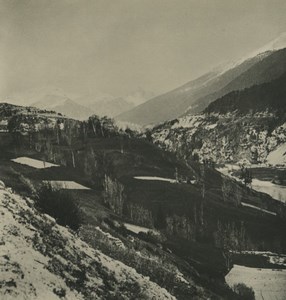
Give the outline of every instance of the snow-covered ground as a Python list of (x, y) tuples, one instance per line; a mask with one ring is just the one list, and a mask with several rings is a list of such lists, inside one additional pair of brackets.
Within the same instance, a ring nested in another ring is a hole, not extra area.
[(116, 245), (121, 248), (125, 249), (125, 246), (121, 239), (117, 238), (113, 236), (108, 232), (103, 231), (98, 225), (95, 229), (98, 231), (108, 239), (111, 243)]
[(124, 223), (124, 225), (128, 230), (133, 232), (137, 234), (140, 232), (146, 233), (150, 231), (152, 231), (152, 229), (144, 227), (142, 227), (140, 226), (127, 223)]
[(48, 181), (46, 180), (43, 182), (51, 184), (52, 188), (59, 189), (69, 189), (86, 190), (90, 190), (90, 188), (84, 186), (73, 181)]
[(57, 225), (54, 219), (49, 216), (39, 213), (33, 206), (33, 201), (12, 193), (1, 184), (0, 193), (0, 276), (0, 299), (11, 300), (35, 299), (46, 300), (60, 299), (58, 295), (62, 294), (62, 299), (88, 299), (104, 299), (109, 299), (118, 295), (122, 295), (122, 299), (132, 299), (132, 292), (127, 286), (136, 286), (143, 299), (176, 299), (164, 289), (140, 274), (134, 269), (125, 265), (119, 261), (115, 260), (92, 248), (77, 237), (75, 233), (64, 227)]
[(266, 181), (262, 181), (257, 179), (253, 179), (252, 184), (252, 188), (257, 191), (262, 192), (263, 192), (269, 195), (273, 198), (282, 202), (286, 203), (286, 186), (277, 185), (272, 183), (273, 182)]
[(163, 181), (171, 183), (175, 183), (176, 181), (175, 179), (163, 178), (164, 177), (148, 176), (136, 176), (133, 178), (140, 180), (158, 181)]
[(12, 159), (12, 161), (17, 163), (27, 165), (31, 167), (39, 169), (43, 169), (52, 167), (56, 167), (60, 166), (52, 163), (46, 162), (40, 160), (34, 159), (27, 157), (19, 157), (15, 159)]
[[(273, 183), (269, 181), (264, 181), (254, 178), (252, 181), (251, 188), (259, 192), (262, 192), (267, 194), (271, 196), (272, 198), (280, 201), (286, 203), (286, 186), (278, 185)], [(241, 181), (236, 177), (231, 175), (232, 172), (240, 169), (241, 168), (237, 165), (226, 164), (225, 166), (221, 168), (217, 168), (218, 171), (225, 175), (237, 180), (237, 181)], [(254, 166), (257, 167), (257, 165)]]
[(242, 207), (243, 206), (252, 208), (266, 213), (271, 214), (276, 216), (277, 214), (277, 213), (263, 209), (253, 205), (247, 203), (241, 202)]
[(224, 167), (217, 168), (217, 172), (218, 171), (223, 174), (227, 176), (233, 177), (231, 175), (231, 173), (240, 169), (241, 168), (237, 165), (231, 164), (225, 164)]
[(193, 115), (189, 116), (184, 116), (178, 119), (178, 122), (174, 123), (171, 128), (173, 129), (180, 128), (193, 128), (191, 129), (197, 128), (201, 125), (205, 118), (205, 116), (203, 115)]
[(286, 143), (283, 144), (277, 147), (274, 151), (270, 152), (267, 158), (267, 162), (270, 164), (275, 165), (286, 165)]
[(273, 299), (278, 300), (286, 300), (286, 270), (281, 270), (253, 268), (236, 265), (234, 266), (225, 278), (227, 284), (231, 287), (235, 284), (242, 283), (249, 287), (252, 287), (255, 293), (255, 300), (269, 300)]

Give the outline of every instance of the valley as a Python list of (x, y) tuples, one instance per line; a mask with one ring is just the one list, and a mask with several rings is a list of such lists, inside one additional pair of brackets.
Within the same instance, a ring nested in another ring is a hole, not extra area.
[[(75, 43), (69, 43), (70, 35), (62, 35), (65, 44), (58, 45), (63, 54), (55, 57), (53, 51), (41, 56), (42, 49), (50, 49), (46, 43), (34, 52), (35, 63), (28, 60), (25, 66), (37, 75), (25, 82), (26, 69), (18, 79), (10, 82), (0, 103), (0, 217), (0, 299), (48, 299), (152, 300), (156, 299), (199, 300), (284, 300), (286, 296), (286, 76), (286, 33), (282, 34), (264, 46), (241, 58), (230, 49), (217, 48), (208, 44), (229, 26), (229, 22), (210, 36), (212, 26), (208, 26), (206, 43), (200, 49), (187, 44), (187, 25), (182, 32), (171, 30), (174, 24), (181, 26), (178, 18), (167, 21), (161, 29), (168, 28), (163, 39), (158, 39), (161, 31), (156, 31), (156, 27), (167, 11), (156, 18), (155, 27), (148, 27), (157, 10), (153, 8), (129, 18), (127, 7), (113, 10), (125, 15), (122, 19), (110, 18), (109, 9), (98, 10), (103, 14), (99, 19), (100, 28), (95, 41), (85, 34), (79, 34), (77, 23), (67, 26), (77, 38)], [(171, 54), (165, 44), (168, 38), (184, 39), (185, 56), (177, 44)], [(148, 45), (136, 30), (144, 30), (143, 36), (155, 33)], [(87, 30), (96, 18), (81, 18)], [(144, 26), (130, 26), (121, 32), (122, 27), (135, 22), (139, 18)], [(215, 67), (221, 58), (235, 56), (233, 61), (223, 63)], [(57, 24), (51, 19), (53, 37), (58, 37)], [(73, 9), (73, 14), (88, 14), (89, 9)], [(189, 11), (182, 10), (179, 16), (189, 22)], [(14, 55), (9, 61), (19, 63), (27, 60)], [(21, 46), (30, 36), (21, 32)], [(55, 69), (41, 76), (42, 70), (49, 69), (51, 64)], [(195, 55), (205, 51), (205, 56), (194, 61)], [(46, 63), (37, 63), (37, 56), (47, 59)], [(6, 73), (12, 78), (18, 67)], [(52, 88), (56, 81), (65, 88)], [(199, 22), (189, 28), (203, 28)], [(56, 20), (60, 9), (53, 14)], [(117, 41), (112, 46), (106, 41)], [(76, 46), (80, 40), (81, 52)], [(89, 49), (84, 58), (81, 53)], [(90, 62), (96, 60), (96, 68)], [(4, 33), (15, 27), (10, 26)], [(44, 13), (49, 14), (51, 7)]]
[[(30, 115), (26, 117), (15, 114), (9, 121), (9, 132), (1, 133), (1, 142), (0, 179), (15, 192), (27, 197), (39, 192), (43, 183), (66, 190), (72, 199), (76, 199), (82, 220), (76, 230), (80, 238), (112, 259), (116, 259), (146, 276), (178, 299), (206, 299), (210, 296), (214, 299), (239, 299), (226, 284), (224, 278), (232, 268), (238, 258), (230, 251), (271, 251), (277, 253), (285, 253), (286, 245), (284, 240), (286, 211), (284, 203), (273, 199), (269, 196), (247, 188), (241, 183), (220, 173), (210, 164), (202, 164), (197, 161), (183, 159), (167, 151), (163, 151), (139, 133), (118, 129), (112, 120), (93, 116), (86, 123), (66, 118), (53, 120), (54, 116), (48, 116), (45, 122), (55, 127), (41, 127), (35, 125), (43, 120)], [(31, 134), (29, 128), (39, 127)], [(59, 215), (57, 221), (61, 223), (63, 219)], [(162, 279), (155, 274), (165, 274)]]

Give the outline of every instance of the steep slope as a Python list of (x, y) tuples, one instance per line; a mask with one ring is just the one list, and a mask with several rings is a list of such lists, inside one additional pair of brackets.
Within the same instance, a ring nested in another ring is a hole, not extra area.
[(233, 91), (240, 91), (246, 88), (264, 83), (270, 82), (275, 79), (283, 75), (286, 71), (286, 49), (282, 49), (275, 52), (269, 55), (270, 51), (263, 54), (264, 58), (258, 63), (253, 66), (233, 80), (223, 88), (216, 92), (208, 95), (204, 97), (197, 99), (193, 107), (186, 112), (189, 113), (197, 113), (202, 111), (209, 104), (219, 98)]
[(140, 299), (175, 299), (168, 292), (138, 273), (133, 269), (93, 249), (77, 237), (69, 230), (56, 224), (55, 220), (49, 216), (39, 213), (33, 206), (33, 202), (29, 199), (25, 199), (5, 189), (1, 182), (0, 197), (0, 211), (1, 215), (0, 224), (1, 233), (0, 248), (0, 299), (58, 299), (62, 298), (71, 299), (129, 299), (133, 298)]
[[(255, 112), (263, 112), (268, 111), (274, 113), (276, 117), (280, 116), (284, 114), (286, 109), (286, 70), (279, 78), (267, 83), (255, 85), (251, 87), (241, 91), (237, 90), (229, 93), (213, 102), (203, 111), (206, 113), (217, 113), (222, 114), (238, 112), (242, 114), (250, 113), (250, 111)], [(286, 60), (281, 62), (286, 66)]]
[[(286, 141), (285, 121), (286, 101), (286, 88), (285, 86), (286, 72), (280, 77), (270, 82), (256, 85), (242, 91), (238, 91), (232, 92), (213, 102), (205, 109), (203, 114), (197, 115), (189, 115), (153, 128), (153, 137), (154, 141), (167, 149), (178, 153), (187, 157), (199, 156), (199, 159), (210, 158), (217, 162), (236, 162), (245, 158), (251, 162), (256, 163), (266, 163), (268, 160), (268, 155), (283, 145)], [(278, 151), (277, 154), (284, 155), (283, 151)], [(273, 161), (273, 155), (271, 155), (269, 160)], [(276, 161), (283, 161), (282, 157)]]
[(155, 97), (155, 95), (153, 92), (149, 91), (145, 91), (144, 89), (140, 88), (139, 89), (132, 92), (125, 96), (124, 98), (127, 102), (131, 103), (135, 106), (139, 105)]
[[(200, 299), (209, 298), (213, 294), (215, 299), (235, 299), (231, 291), (227, 291), (223, 279), (231, 266), (231, 260), (226, 257), (230, 249), (240, 250), (259, 249), (285, 252), (286, 246), (283, 238), (285, 231), (285, 208), (282, 203), (274, 200), (269, 196), (251, 190), (221, 174), (208, 165), (201, 165), (195, 162), (179, 160), (175, 155), (161, 150), (150, 142), (150, 137), (147, 133), (148, 141), (133, 132), (118, 130), (110, 120), (93, 116), (86, 122), (65, 119), (61, 120), (63, 126), (54, 125), (47, 133), (46, 127), (34, 126), (39, 120), (33, 116), (31, 120), (24, 119), (20, 115), (11, 118), (10, 134), (14, 144), (18, 141), (17, 148), (6, 145), (7, 157), (28, 156), (52, 162), (62, 167), (39, 170), (23, 166), (4, 159), (4, 167), (0, 169), (0, 178), (8, 178), (3, 169), (10, 173), (14, 169), (14, 176), (20, 173), (20, 177), (13, 177), (13, 183), (18, 186), (21, 176), (26, 177), (37, 186), (44, 180), (73, 180), (91, 188), (90, 194), (74, 193), (86, 215), (85, 222), (87, 222), (83, 236), (87, 236), (87, 241), (96, 247), (100, 242), (97, 238), (98, 232), (94, 227), (99, 225), (121, 234), (122, 239), (129, 247), (126, 251), (104, 245), (105, 253), (114, 258), (120, 257), (125, 264), (135, 268), (139, 272), (166, 289), (180, 299)], [(123, 223), (130, 223), (157, 231), (159, 235), (139, 233), (137, 237), (150, 243), (138, 254), (138, 249), (142, 250), (142, 242), (138, 245), (130, 241), (130, 233), (125, 231)], [(180, 270), (188, 284), (178, 284), (173, 272), (168, 272), (172, 260), (172, 270)], [(37, 132), (28, 135), (18, 124), (25, 124), (25, 128), (38, 128)], [(162, 263), (161, 257), (168, 258), (168, 265)], [(241, 203), (246, 203), (259, 209), (251, 209)], [(175, 120), (171, 126), (181, 125)], [(151, 132), (154, 140), (156, 134)]]
[(231, 66), (226, 70), (221, 70), (207, 74), (196, 80), (186, 84), (179, 88), (160, 96), (154, 98), (130, 111), (118, 116), (116, 119), (145, 125), (148, 124), (161, 122), (175, 118), (186, 113), (196, 113), (201, 111), (210, 103), (220, 97), (234, 90), (242, 90), (253, 85), (268, 82), (282, 75), (286, 70), (286, 49), (272, 51), (268, 51), (259, 54), (242, 62), (239, 62)]

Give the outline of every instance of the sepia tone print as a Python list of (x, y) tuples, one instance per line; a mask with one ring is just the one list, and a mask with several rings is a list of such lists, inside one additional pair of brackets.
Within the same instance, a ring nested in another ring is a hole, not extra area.
[(100, 299), (105, 300), (208, 300), (273, 300), (286, 300), (286, 6), (286, 1), (280, 0), (0, 0), (0, 280), (0, 300)]

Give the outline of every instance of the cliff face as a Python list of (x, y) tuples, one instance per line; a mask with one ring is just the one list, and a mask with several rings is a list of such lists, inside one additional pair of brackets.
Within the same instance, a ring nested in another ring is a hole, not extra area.
[[(272, 113), (266, 111), (264, 112), (250, 113), (243, 115), (236, 113), (228, 113), (224, 114), (214, 113), (204, 114), (184, 117), (154, 128), (152, 132), (152, 137), (155, 144), (168, 151), (174, 152), (182, 157), (196, 160), (211, 159), (217, 163), (237, 162), (243, 159), (245, 159), (252, 163), (272, 163), (268, 159), (270, 153), (286, 143), (286, 124), (284, 120), (278, 118)], [(283, 156), (281, 160), (283, 163)]]

